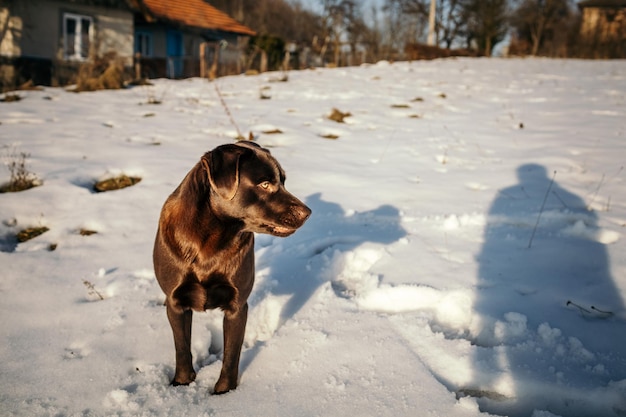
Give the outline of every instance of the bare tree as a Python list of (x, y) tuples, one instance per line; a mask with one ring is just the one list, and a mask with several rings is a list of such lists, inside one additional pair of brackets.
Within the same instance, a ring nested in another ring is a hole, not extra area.
[[(435, 45), (439, 45), (442, 41), (449, 50), (455, 41), (467, 32), (467, 23), (464, 5), (467, 1), (461, 0), (437, 0), (435, 31)], [(412, 16), (414, 20), (419, 21), (418, 26), (423, 27), (429, 19), (430, 11), (430, 0), (387, 0), (386, 5), (392, 5), (400, 10), (402, 14)], [(406, 41), (415, 43), (415, 39)]]
[(333, 47), (335, 65), (339, 65), (339, 56), (341, 48), (341, 39), (344, 28), (344, 22), (350, 18), (345, 15), (351, 12), (351, 6), (354, 4), (345, 3), (341, 0), (322, 0), (324, 8), (323, 15), (328, 37), (332, 43)]
[(225, 12), (247, 26), (253, 29), (260, 35), (269, 35), (281, 38), (287, 42), (293, 41), (297, 43), (308, 42), (315, 35), (321, 35), (321, 28), (320, 17), (314, 13), (304, 8), (300, 3), (283, 0), (211, 0), (211, 5)]
[(250, 40), (247, 62), (248, 67), (260, 59), (259, 66), (263, 69), (278, 69), (284, 62), (286, 45), (293, 43), (300, 46), (309, 45), (315, 36), (322, 36), (323, 32), (321, 18), (318, 14), (306, 9), (299, 2), (283, 0), (211, 0), (211, 5), (223, 11), (257, 32), (257, 35)]
[(445, 0), (440, 1), (440, 5), (437, 10), (437, 32), (439, 35), (439, 40), (445, 43), (445, 48), (450, 49), (455, 40), (465, 33), (467, 28), (467, 23), (464, 17), (462, 0)]
[(507, 0), (466, 0), (464, 3), (463, 19), (467, 22), (468, 28), (467, 40), (469, 45), (473, 41), (477, 42), (478, 49), (487, 56), (491, 56), (491, 53), (494, 46), (505, 37), (508, 29), (507, 22)]
[(568, 0), (522, 0), (518, 7), (513, 11), (511, 21), (517, 32), (517, 36), (522, 39), (529, 39), (531, 46), (530, 54), (534, 55), (538, 54), (546, 35), (552, 35), (552, 32), (565, 20), (569, 19), (572, 14)]
[(382, 30), (382, 42), (386, 57), (391, 59), (397, 51), (403, 50), (406, 44), (414, 43), (423, 39), (426, 33), (427, 27), (427, 17), (428, 9), (422, 1), (418, 0), (385, 0), (382, 10), (384, 14), (384, 27)]
[(368, 30), (364, 36), (362, 41), (367, 49), (367, 54), (369, 62), (381, 60), (381, 53), (382, 33), (380, 25), (381, 23), (379, 13), (379, 8), (373, 3), (370, 10), (371, 16), (371, 26), (367, 25)]

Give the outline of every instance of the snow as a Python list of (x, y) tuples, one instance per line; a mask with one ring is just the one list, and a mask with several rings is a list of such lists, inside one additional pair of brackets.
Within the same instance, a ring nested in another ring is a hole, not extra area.
[[(161, 204), (203, 153), (237, 136), (212, 84), (204, 80), (158, 80), (150, 87), (76, 94), (56, 88), (21, 93), (22, 101), (0, 104), (0, 142), (6, 155), (11, 148), (29, 153), (28, 167), (44, 184), (23, 192), (0, 195), (0, 317), (0, 414), (11, 416), (245, 416), (480, 416), (626, 416), (626, 249), (625, 245), (626, 69), (625, 62), (530, 59), (451, 59), (426, 62), (387, 62), (361, 67), (290, 72), (288, 82), (273, 82), (277, 74), (225, 77), (215, 81), (239, 129), (270, 150), (287, 171), (287, 188), (313, 208), (313, 216), (294, 236), (284, 239), (258, 234), (256, 244), (257, 270), (241, 364), (240, 387), (224, 396), (209, 396), (221, 367), (221, 312), (195, 314), (192, 348), (198, 379), (188, 387), (169, 387), (174, 367), (173, 340), (152, 268), (151, 251)], [(123, 190), (100, 193), (90, 191), (94, 181), (121, 173), (142, 177), (141, 182)], [(19, 245), (13, 237), (22, 228), (41, 225), (51, 230)], [(333, 108), (352, 114), (341, 124), (327, 119)], [(8, 170), (2, 169), (0, 183), (9, 179)], [(83, 237), (81, 227), (98, 233)]]

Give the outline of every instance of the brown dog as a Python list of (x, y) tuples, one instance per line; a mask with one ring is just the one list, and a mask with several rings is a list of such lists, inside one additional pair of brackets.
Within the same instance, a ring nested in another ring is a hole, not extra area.
[(247, 299), (252, 289), (254, 280), (254, 232), (284, 237), (290, 235), (305, 222), (311, 213), (310, 209), (284, 188), (285, 172), (268, 151), (250, 141), (220, 146), (205, 154), (166, 201), (162, 209), (153, 254), (155, 273), (159, 283), (166, 296), (167, 315), (173, 331), (176, 354), (176, 369), (172, 385), (190, 384), (195, 378), (190, 349), (191, 341), (192, 310), (200, 311), (217, 308), (224, 310), (224, 349), (222, 370), (214, 391), (217, 395), (237, 388), (239, 360), (247, 318)]

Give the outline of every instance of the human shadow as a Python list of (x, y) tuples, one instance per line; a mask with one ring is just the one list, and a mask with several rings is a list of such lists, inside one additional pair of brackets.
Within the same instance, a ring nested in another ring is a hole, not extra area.
[[(583, 199), (560, 186), (555, 180), (556, 172), (549, 176), (544, 166), (526, 163), (517, 169), (519, 183), (499, 191), (491, 206), (486, 224), (482, 249), (478, 256), (479, 272), (474, 309), (480, 323), (479, 330), (474, 333), (472, 343), (485, 347), (499, 346), (499, 349), (478, 349), (474, 361), (476, 386), (467, 389), (478, 398), (483, 410), (511, 415), (530, 415), (534, 407), (545, 407), (543, 393), (528, 387), (532, 380), (557, 380), (560, 371), (567, 368), (570, 358), (584, 351), (612, 351), (611, 333), (615, 332), (615, 313), (623, 311), (623, 301), (611, 275), (606, 243), (602, 243), (597, 214), (588, 209)], [(500, 393), (498, 385), (506, 373), (510, 393)], [(608, 383), (609, 375), (593, 375), (598, 384)], [(534, 349), (518, 346), (529, 340), (536, 344)], [(544, 366), (528, 368), (529, 361), (540, 361)], [(507, 399), (512, 390), (519, 399)], [(617, 370), (623, 379), (625, 369)]]
[[(338, 296), (345, 296), (345, 289), (333, 282), (333, 277), (329, 275), (329, 260), (333, 258), (349, 252), (366, 243), (392, 244), (408, 234), (400, 224), (400, 214), (398, 209), (390, 205), (382, 205), (375, 209), (362, 212), (347, 212), (337, 203), (324, 200), (319, 192), (307, 197), (305, 203), (312, 209), (312, 215), (302, 228), (297, 231), (293, 236), (283, 239), (265, 235), (257, 235), (256, 260), (257, 274), (266, 275), (264, 279), (258, 282), (250, 301), (252, 312), (266, 297), (289, 298), (282, 306), (280, 317), (276, 331), (287, 321), (295, 316), (311, 298), (319, 287), (330, 280), (333, 288)], [(251, 363), (263, 345), (263, 341), (257, 341), (242, 357), (242, 372)]]

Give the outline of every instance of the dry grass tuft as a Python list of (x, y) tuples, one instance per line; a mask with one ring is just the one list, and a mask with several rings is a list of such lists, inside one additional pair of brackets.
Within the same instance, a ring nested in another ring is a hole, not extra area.
[(130, 177), (123, 174), (120, 176), (99, 181), (94, 185), (94, 190), (97, 192), (103, 192), (117, 190), (132, 186), (140, 182), (142, 178), (138, 177)]
[(348, 117), (352, 116), (352, 114), (348, 112), (343, 112), (335, 108), (333, 108), (331, 113), (328, 117), (329, 120), (332, 120), (339, 123), (345, 123), (344, 119)]
[(283, 131), (277, 128), (273, 129), (270, 129), (262, 131), (263, 134), (271, 135), (274, 134), (282, 134), (283, 132)]
[(48, 231), (50, 228), (43, 226), (38, 226), (36, 227), (32, 227), (22, 230), (16, 234), (17, 241), (21, 243), (32, 239)]
[(123, 65), (120, 59), (118, 59), (115, 53), (110, 53), (101, 58), (85, 64), (80, 67), (76, 83), (76, 88), (72, 91), (77, 92), (96, 91), (106, 89), (119, 89), (124, 88), (124, 76)]
[(0, 193), (15, 192), (24, 191), (33, 188), (42, 184), (41, 180), (33, 173), (29, 171), (26, 164), (26, 159), (31, 155), (24, 152), (18, 152), (15, 148), (10, 148), (6, 154), (6, 164), (10, 174), (10, 178), (9, 182), (0, 186)]

